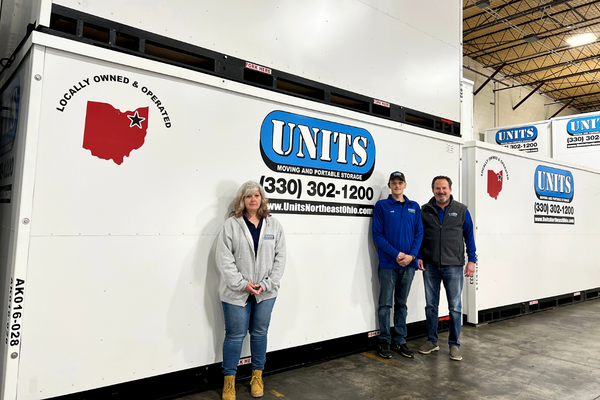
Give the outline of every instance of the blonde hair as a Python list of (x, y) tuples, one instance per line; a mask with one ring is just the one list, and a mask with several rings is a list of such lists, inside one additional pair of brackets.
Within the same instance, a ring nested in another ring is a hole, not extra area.
[(245, 212), (245, 197), (252, 195), (257, 191), (258, 191), (261, 197), (261, 204), (257, 212), (257, 216), (261, 218), (270, 216), (270, 213), (267, 207), (268, 200), (266, 197), (264, 189), (257, 182), (251, 181), (247, 181), (241, 186), (236, 195), (234, 202), (234, 211), (231, 212), (230, 215), (239, 218), (243, 216)]

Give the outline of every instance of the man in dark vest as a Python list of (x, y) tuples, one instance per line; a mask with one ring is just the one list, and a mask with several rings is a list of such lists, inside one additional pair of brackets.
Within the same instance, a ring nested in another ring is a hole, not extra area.
[[(419, 204), (409, 199), (404, 193), (407, 184), (403, 172), (396, 171), (391, 173), (388, 183), (391, 193), (387, 199), (380, 200), (375, 204), (372, 225), (372, 237), (377, 246), (379, 262), (378, 275), (380, 286), (378, 309), (378, 316), (380, 332), (379, 343), (377, 351), (380, 357), (387, 359), (393, 357), (390, 349), (408, 358), (414, 358), (414, 352), (408, 348), (406, 343), (407, 329), (406, 325), (407, 309), (407, 300), (415, 273), (418, 267), (416, 260), (421, 244), (423, 234)], [(390, 316), (393, 305), (394, 312), (394, 331), (390, 331)]]
[(440, 290), (440, 286), (443, 281), (447, 297), (449, 312), (449, 358), (458, 361), (462, 360), (459, 338), (461, 329), (462, 315), (462, 308), (461, 299), (463, 284), (463, 267), (465, 263), (465, 243), (466, 245), (468, 261), (464, 270), (464, 276), (469, 277), (473, 276), (477, 260), (473, 229), (473, 224), (469, 211), (465, 205), (453, 199), (452, 194), (452, 182), (450, 178), (445, 176), (436, 176), (432, 182), (432, 189), (434, 196), (428, 203), (422, 206), (421, 211), (424, 233), (421, 249), (418, 259), (419, 269), (423, 269), (426, 300), (426, 317), (428, 340), (419, 348), (419, 353), (426, 354), (439, 350), (437, 330), (438, 326), (438, 313)]

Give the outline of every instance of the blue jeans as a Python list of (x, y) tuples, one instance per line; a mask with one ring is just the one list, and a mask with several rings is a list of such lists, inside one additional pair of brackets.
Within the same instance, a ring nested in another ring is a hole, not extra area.
[(263, 370), (266, 359), (267, 339), (267, 334), (273, 307), (275, 302), (275, 298), (262, 301), (259, 303), (256, 302), (254, 296), (250, 296), (248, 301), (244, 307), (222, 302), (224, 314), (226, 333), (223, 348), (223, 373), (225, 376), (236, 375), (237, 368), (241, 353), (244, 339), (249, 331), (251, 336), (251, 366), (252, 370)]
[(450, 346), (460, 347), (459, 338), (461, 330), (462, 314), (462, 308), (461, 297), (464, 279), (462, 266), (440, 266), (433, 264), (424, 264), (424, 281), (426, 300), (426, 306), (425, 311), (427, 324), (428, 342), (437, 343), (438, 339), (437, 331), (438, 327), (438, 313), (440, 293), (440, 285), (442, 281), (446, 292), (449, 311), (449, 337), (448, 342)]
[(378, 274), (380, 285), (378, 312), (380, 335), (379, 339), (383, 341), (391, 342), (390, 324), (390, 314), (393, 303), (394, 306), (394, 342), (398, 344), (402, 344), (406, 343), (407, 330), (406, 326), (407, 306), (406, 304), (410, 289), (415, 273), (415, 268), (409, 267), (394, 269), (378, 269)]

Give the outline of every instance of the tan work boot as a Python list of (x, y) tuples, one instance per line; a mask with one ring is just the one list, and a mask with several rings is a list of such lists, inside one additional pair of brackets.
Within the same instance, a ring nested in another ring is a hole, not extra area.
[(251, 396), (256, 398), (257, 397), (262, 397), (264, 393), (264, 384), (262, 378), (262, 371), (260, 370), (253, 370), (252, 372), (252, 376), (250, 384), (251, 388)]
[(231, 375), (229, 376), (225, 376), (224, 379), (224, 385), (222, 395), (222, 400), (235, 400), (236, 398), (235, 385), (235, 376)]

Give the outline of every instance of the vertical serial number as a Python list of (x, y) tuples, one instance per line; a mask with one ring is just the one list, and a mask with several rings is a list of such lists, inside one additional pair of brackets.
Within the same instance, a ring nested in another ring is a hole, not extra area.
[[(5, 343), (11, 346), (17, 346), (20, 344), (21, 326), (21, 319), (23, 314), (24, 287), (25, 281), (20, 279), (16, 279), (16, 284), (14, 288), (14, 296), (12, 297), (12, 301), (9, 301), (9, 306), (7, 318), (7, 323), (6, 327), (7, 331)], [(12, 285), (13, 281), (11, 277), (11, 296), (12, 294)]]

